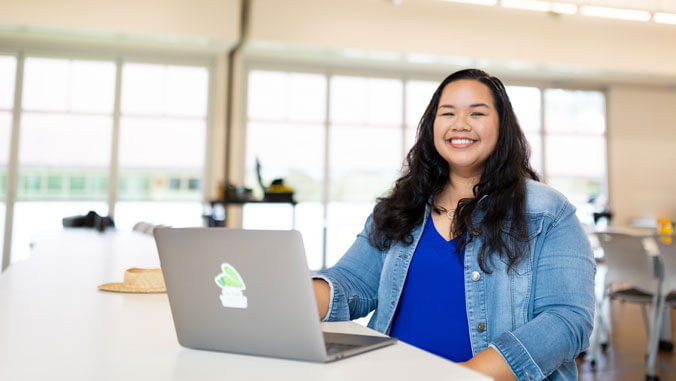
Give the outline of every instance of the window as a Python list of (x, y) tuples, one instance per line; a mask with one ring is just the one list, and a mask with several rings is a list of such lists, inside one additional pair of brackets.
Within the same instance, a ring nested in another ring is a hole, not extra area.
[(140, 221), (146, 221), (177, 226), (201, 226), (202, 194), (199, 187), (190, 188), (182, 185), (192, 178), (201, 178), (204, 170), (208, 84), (208, 70), (203, 67), (176, 66), (132, 63), (124, 63), (122, 70), (121, 118), (120, 128), (118, 201), (115, 215), (118, 226), (129, 227)]
[(531, 156), (530, 160), (532, 168), (541, 176), (543, 167), (542, 158), (542, 148), (541, 117), (542, 110), (541, 103), (541, 93), (540, 89), (534, 87), (518, 86), (505, 86), (514, 110), (520, 125), (527, 139), (531, 149)]
[[(19, 131), (17, 195), (12, 224), (12, 263), (29, 256), (30, 238), (42, 230), (60, 229), (62, 217), (85, 214), (91, 209), (106, 216), (111, 198), (117, 207), (116, 225), (125, 230), (140, 220), (177, 226), (201, 225), (202, 179), (204, 169), (209, 71), (206, 66), (151, 65), (123, 62), (34, 57), (30, 56), (19, 61), (14, 57), (0, 56), (0, 140), (0, 227), (4, 226), (8, 160), (13, 106), (14, 83), (18, 65), (23, 65), (22, 96), (19, 114)], [(114, 124), (119, 119), (118, 163), (111, 163)], [(118, 194), (109, 194), (109, 175), (117, 164), (119, 168), (117, 183), (119, 187)], [(119, 94), (115, 92), (118, 79), (123, 85)], [(115, 110), (117, 96), (120, 100), (120, 110)]]
[(2, 261), (4, 243), (5, 213), (5, 201), (7, 186), (7, 174), (11, 136), (12, 118), (12, 110), (14, 102), (15, 75), (16, 69), (16, 58), (12, 56), (0, 56), (0, 89), (0, 264)]
[(106, 189), (85, 193), (75, 189), (71, 192), (71, 177), (98, 177), (107, 181), (111, 154), (113, 101), (115, 81), (115, 64), (110, 62), (27, 57), (24, 62), (23, 93), (19, 153), (19, 174), (13, 233), (12, 261), (24, 259), (29, 255), (28, 243), (32, 234), (60, 225), (61, 218), (71, 215), (84, 214), (89, 210), (95, 210), (101, 214), (107, 214)]
[(547, 182), (566, 195), (578, 210), (577, 214), (582, 222), (591, 224), (593, 208), (589, 201), (593, 198), (605, 197), (606, 169), (605, 110), (605, 97), (601, 92), (557, 89), (546, 89), (545, 94), (545, 141)]
[[(280, 176), (295, 189), (298, 202), (296, 227), (303, 235), (310, 269), (333, 265), (351, 245), (378, 197), (387, 193), (399, 176), (405, 155), (414, 143), (419, 122), (438, 85), (438, 81), (392, 78), (252, 70), (248, 76), (246, 171), (246, 185), (255, 189), (261, 197), (255, 173), (256, 157), (262, 163), (264, 184)], [(602, 93), (541, 88), (529, 86), (506, 86), (519, 122), (531, 147), (531, 164), (541, 178), (566, 194), (578, 207), (580, 216), (591, 219), (591, 211), (585, 205), (588, 197), (602, 195), (605, 176), (604, 102)], [(244, 228), (291, 228), (292, 212), (284, 205), (251, 205), (244, 208)], [(581, 159), (572, 163), (564, 153), (575, 141), (588, 148)], [(594, 161), (594, 165), (583, 165), (587, 161)]]
[[(248, 76), (247, 141), (245, 168), (246, 172), (245, 184), (254, 190), (257, 197), (263, 197), (256, 175), (256, 159), (260, 162), (263, 182), (266, 187), (276, 178), (283, 178), (285, 183), (295, 189), (295, 199), (300, 202), (295, 209), (295, 226), (302, 234), (310, 268), (320, 268), (322, 264), (324, 211), (322, 205), (324, 173), (326, 124), (326, 95), (327, 81), (324, 75), (309, 73), (288, 73), (255, 70)], [(289, 229), (293, 219), (293, 211), (288, 205), (260, 204), (248, 204), (243, 209), (243, 228)]]
[(401, 169), (403, 154), (403, 82), (398, 79), (338, 76), (332, 76), (330, 94), (329, 159), (329, 201), (327, 207), (327, 223), (326, 266), (332, 266), (351, 245), (356, 235), (363, 227), (363, 223), (373, 208), (376, 197), (384, 194), (391, 188)]

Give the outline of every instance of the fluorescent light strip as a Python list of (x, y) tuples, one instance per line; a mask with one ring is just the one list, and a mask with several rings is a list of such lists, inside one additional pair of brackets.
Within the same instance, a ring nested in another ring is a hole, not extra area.
[(626, 9), (592, 6), (581, 6), (581, 14), (587, 16), (617, 19), (636, 21), (649, 21), (651, 17), (650, 12), (646, 11)]
[(676, 24), (676, 14), (672, 13), (667, 13), (657, 12), (659, 13), (654, 13), (653, 17), (654, 21), (658, 23), (669, 24)]
[(491, 6), (496, 5), (498, 0), (441, 0), (444, 1), (449, 2), (462, 3), (478, 5), (482, 5)]
[(575, 14), (577, 11), (577, 6), (574, 4), (551, 2), (540, 0), (502, 0), (501, 5), (506, 8), (522, 9), (527, 10), (545, 12), (553, 12), (563, 14)]
[(577, 5), (573, 4), (565, 3), (552, 3), (552, 8), (551, 10), (556, 13), (563, 14), (576, 14), (578, 10), (578, 9)]
[(551, 5), (549, 2), (538, 0), (501, 0), (501, 5), (506, 8), (522, 9), (534, 11), (547, 12), (551, 10)]

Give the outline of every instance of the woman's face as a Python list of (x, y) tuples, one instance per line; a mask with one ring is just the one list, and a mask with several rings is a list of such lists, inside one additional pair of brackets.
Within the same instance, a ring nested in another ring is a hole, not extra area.
[(437, 151), (448, 163), (452, 172), (466, 177), (480, 176), (485, 162), (496, 146), (499, 133), (499, 116), (495, 108), (491, 91), (487, 86), (478, 81), (472, 80), (458, 80), (448, 84), (442, 91), (434, 123), (434, 144)]

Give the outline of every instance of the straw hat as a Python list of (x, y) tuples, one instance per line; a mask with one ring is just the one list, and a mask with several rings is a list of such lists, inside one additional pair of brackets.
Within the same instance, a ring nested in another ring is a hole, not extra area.
[(103, 291), (127, 293), (161, 293), (166, 292), (166, 289), (161, 269), (153, 269), (131, 268), (125, 271), (123, 283), (111, 283), (100, 285), (98, 288)]

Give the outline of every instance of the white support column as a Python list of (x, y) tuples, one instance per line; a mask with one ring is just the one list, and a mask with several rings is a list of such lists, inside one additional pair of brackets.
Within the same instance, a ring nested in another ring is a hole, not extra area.
[(21, 117), (23, 83), (24, 63), (24, 57), (23, 53), (19, 53), (17, 57), (16, 74), (13, 111), (9, 161), (8, 162), (7, 185), (5, 223), (3, 252), (2, 259), (1, 272), (8, 268), (11, 262), (12, 233), (13, 224), (14, 208), (16, 200), (16, 194), (18, 174), (18, 167), (19, 141)]
[(327, 249), (328, 227), (328, 204), (329, 200), (330, 172), (329, 159), (330, 149), (329, 145), (330, 141), (329, 132), (330, 134), (330, 94), (332, 73), (326, 73), (326, 80), (325, 105), (325, 115), (324, 128), (325, 134), (324, 145), (325, 149), (324, 160), (324, 173), (321, 198), (322, 212), (322, 254), (321, 267), (322, 269), (326, 268), (327, 260)]
[(113, 116), (112, 141), (111, 154), (108, 181), (108, 215), (114, 218), (115, 212), (115, 207), (118, 197), (119, 170), (119, 144), (120, 126), (121, 104), (122, 69), (122, 60), (118, 59), (116, 63), (116, 75), (115, 94)]

